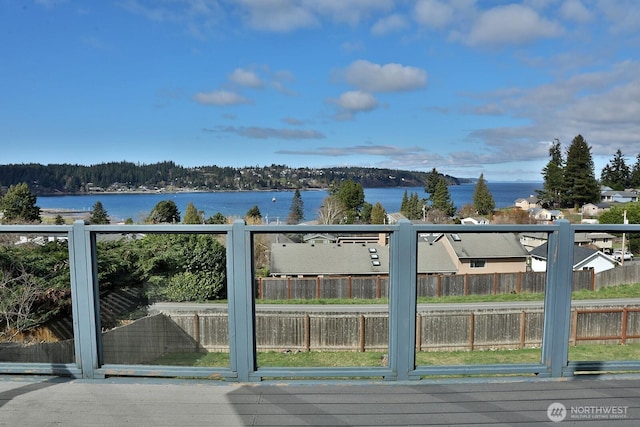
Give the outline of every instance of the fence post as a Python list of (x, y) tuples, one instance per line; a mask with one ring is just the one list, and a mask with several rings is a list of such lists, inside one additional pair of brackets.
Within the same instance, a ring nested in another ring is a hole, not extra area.
[(416, 293), (417, 253), (417, 234), (408, 220), (400, 220), (398, 224), (398, 229), (391, 235), (390, 244), (389, 305), (389, 367), (395, 372), (397, 380), (409, 380), (409, 371), (415, 369)]
[(573, 280), (573, 259), (574, 237), (569, 221), (565, 220), (557, 220), (558, 230), (549, 235), (547, 271), (545, 290), (544, 319), (543, 330), (542, 355), (543, 362), (547, 367), (549, 376), (561, 377), (564, 369), (568, 363), (568, 351), (570, 331), (571, 301), (571, 295)]
[(254, 336), (255, 308), (253, 299), (252, 272), (251, 262), (252, 258), (251, 235), (247, 232), (244, 220), (236, 220), (232, 225), (231, 233), (227, 237), (227, 254), (228, 294), (230, 362), (232, 370), (237, 372), (239, 382), (248, 382), (250, 373), (254, 371), (256, 367), (255, 343)]
[(97, 278), (95, 237), (86, 228), (85, 221), (79, 220), (73, 223), (72, 232), (69, 236), (70, 253), (73, 325), (75, 341), (76, 360), (82, 371), (82, 378), (96, 378), (95, 371), (99, 366), (101, 339), (98, 333), (100, 329), (99, 318), (99, 304), (97, 288)]

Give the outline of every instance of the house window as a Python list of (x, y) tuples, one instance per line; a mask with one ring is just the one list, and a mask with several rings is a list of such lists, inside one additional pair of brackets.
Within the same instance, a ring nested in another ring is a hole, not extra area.
[(471, 260), (470, 261), (470, 268), (485, 268), (486, 264), (486, 260), (484, 259), (473, 259)]

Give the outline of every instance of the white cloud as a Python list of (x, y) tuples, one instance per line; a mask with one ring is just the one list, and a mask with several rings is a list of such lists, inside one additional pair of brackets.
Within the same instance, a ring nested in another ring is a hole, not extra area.
[(243, 68), (236, 68), (228, 77), (230, 81), (237, 84), (241, 86), (256, 88), (259, 88), (263, 86), (263, 83), (260, 78), (255, 72), (242, 69)]
[(252, 101), (234, 92), (223, 90), (216, 90), (208, 93), (202, 92), (197, 93), (194, 97), (194, 100), (198, 103), (206, 105), (216, 105), (221, 106), (245, 104), (250, 104)]
[(592, 13), (584, 6), (580, 0), (566, 0), (562, 5), (560, 9), (560, 13), (563, 18), (573, 21), (581, 23), (585, 23), (589, 21), (593, 18)]
[(511, 4), (490, 9), (482, 13), (474, 24), (469, 33), (465, 38), (465, 42), (470, 46), (520, 44), (529, 43), (541, 38), (553, 38), (562, 35), (563, 29), (560, 25), (543, 18), (534, 10), (528, 7), (517, 4)]
[(389, 33), (399, 31), (407, 28), (409, 25), (405, 17), (399, 14), (394, 14), (378, 20), (371, 28), (371, 33), (375, 35), (385, 35)]
[(375, 109), (378, 107), (378, 103), (374, 96), (368, 93), (357, 91), (349, 91), (340, 95), (340, 96), (336, 103), (343, 109), (348, 111), (355, 112), (370, 111)]
[(276, 32), (287, 32), (305, 28), (320, 27), (320, 20), (314, 15), (312, 11), (299, 3), (286, 0), (242, 0), (238, 3), (242, 7), (240, 12), (244, 17), (246, 24), (250, 27), (257, 30)]
[(416, 3), (414, 10), (414, 19), (419, 23), (435, 29), (442, 29), (448, 26), (452, 22), (454, 15), (454, 9), (451, 4), (442, 2), (437, 0), (421, 0)]
[(246, 127), (224, 126), (219, 126), (213, 129), (202, 129), (206, 132), (221, 133), (230, 133), (254, 139), (272, 139), (270, 138), (289, 140), (312, 139), (324, 139), (325, 135), (320, 132), (313, 130), (279, 128), (275, 128), (252, 126)]
[(371, 92), (392, 92), (407, 91), (421, 88), (427, 85), (427, 73), (419, 68), (393, 63), (382, 65), (375, 64), (365, 60), (359, 60), (354, 62), (344, 71), (343, 75), (344, 81), (362, 91)]

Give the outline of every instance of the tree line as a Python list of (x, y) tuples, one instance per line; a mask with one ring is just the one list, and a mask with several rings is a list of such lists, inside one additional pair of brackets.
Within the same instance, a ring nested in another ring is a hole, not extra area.
[[(402, 186), (422, 186), (427, 173), (416, 171), (410, 171), (376, 168), (350, 167), (322, 168), (293, 168), (283, 165), (260, 166), (236, 168), (232, 167), (204, 166), (186, 168), (169, 161), (152, 164), (143, 164), (124, 161), (98, 164), (89, 166), (66, 164), (18, 164), (0, 165), (0, 184), (6, 187), (25, 182), (35, 194), (77, 194), (102, 191), (138, 191), (142, 189), (188, 189), (213, 191), (220, 190), (265, 190), (325, 188), (345, 180), (352, 180), (368, 188)], [(460, 184), (466, 180), (444, 175), (449, 185)]]

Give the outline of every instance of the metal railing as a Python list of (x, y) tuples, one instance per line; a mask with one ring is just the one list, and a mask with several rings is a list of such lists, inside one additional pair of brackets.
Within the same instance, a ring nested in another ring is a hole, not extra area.
[[(290, 378), (375, 377), (391, 381), (418, 379), (430, 375), (457, 375), (536, 374), (537, 378), (570, 376), (582, 370), (640, 370), (640, 361), (568, 362), (571, 327), (571, 297), (574, 233), (587, 231), (640, 232), (640, 225), (573, 225), (564, 220), (546, 225), (444, 225), (413, 224), (406, 220), (392, 225), (248, 225), (239, 220), (229, 225), (89, 225), (77, 220), (73, 225), (0, 226), (0, 233), (56, 234), (68, 236), (75, 354), (74, 363), (0, 363), (0, 373), (68, 375), (81, 378), (102, 378), (114, 375), (216, 378), (242, 382), (259, 381), (266, 377)], [(258, 234), (330, 233), (386, 233), (389, 237), (389, 328), (388, 361), (386, 366), (352, 367), (258, 367), (256, 362), (255, 301), (253, 254), (254, 237)], [(188, 234), (214, 234), (226, 236), (229, 355), (229, 367), (207, 367), (116, 365), (103, 364), (97, 269), (96, 235), (125, 233)], [(548, 256), (541, 355), (539, 363), (476, 365), (416, 366), (417, 270), (418, 235), (422, 233), (514, 233), (539, 232), (548, 234)]]

